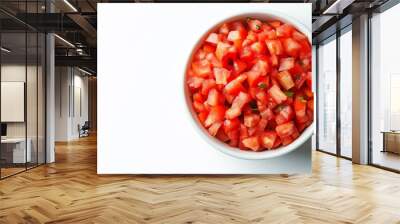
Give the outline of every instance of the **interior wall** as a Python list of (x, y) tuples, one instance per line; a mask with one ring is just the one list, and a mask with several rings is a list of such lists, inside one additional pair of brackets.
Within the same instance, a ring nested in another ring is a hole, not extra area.
[(69, 105), (69, 86), (70, 82), (69, 67), (56, 67), (55, 70), (55, 141), (67, 141), (68, 139), (69, 126), (68, 121), (68, 117), (70, 116)]
[(88, 108), (89, 114), (90, 130), (93, 132), (97, 132), (97, 78), (95, 77), (93, 77), (88, 79), (88, 84), (89, 98), (89, 106)]
[[(27, 65), (27, 78), (28, 82), (27, 93), (27, 106), (32, 110), (37, 110), (37, 106), (42, 107), (43, 101), (39, 101), (39, 105), (36, 104), (37, 98), (36, 86), (37, 81), (36, 76), (36, 66), (31, 66)], [(6, 64), (1, 66), (1, 75), (2, 73), (1, 81), (18, 81), (25, 82), (25, 77), (26, 69), (25, 65), (13, 64)], [(7, 137), (25, 137), (25, 122), (7, 122)], [(36, 122), (37, 118), (37, 113), (27, 113), (28, 129), (28, 133), (36, 133), (36, 125), (30, 125), (29, 122)], [(36, 88), (29, 88), (34, 86)], [(39, 73), (41, 72), (39, 69)]]
[(55, 138), (56, 141), (67, 141), (79, 138), (78, 125), (82, 126), (87, 121), (89, 116), (88, 107), (88, 77), (77, 69), (72, 67), (56, 67), (55, 96), (55, 121), (56, 125)]

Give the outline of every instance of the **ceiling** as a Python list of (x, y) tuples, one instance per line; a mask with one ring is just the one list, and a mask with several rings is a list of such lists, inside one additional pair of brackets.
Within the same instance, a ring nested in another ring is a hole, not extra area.
[[(85, 67), (95, 72), (96, 71), (97, 43), (97, 3), (103, 3), (110, 2), (114, 3), (139, 2), (181, 2), (183, 1), (149, 0), (47, 0), (47, 8), (46, 5), (46, 0), (0, 0), (0, 19), (3, 32), (9, 32), (16, 33), (27, 28), (41, 32), (55, 32), (60, 38), (56, 38), (56, 64), (61, 65), (71, 65)], [(242, 0), (234, 0), (230, 2), (253, 2), (288, 3), (292, 2), (297, 3), (312, 3), (313, 15), (313, 39), (317, 40), (323, 37), (328, 29), (336, 24), (338, 20), (348, 17), (356, 16), (366, 10), (375, 8), (389, 0), (296, 0), (292, 1), (288, 0), (254, 0), (250, 1)], [(18, 45), (19, 38), (17, 34), (13, 34), (17, 38), (12, 38), (12, 33), (6, 36), (17, 43), (13, 45)], [(197, 1), (187, 1), (190, 2), (227, 2), (225, 1), (213, 1), (209, 0)], [(67, 43), (61, 39), (63, 39), (72, 44)]]

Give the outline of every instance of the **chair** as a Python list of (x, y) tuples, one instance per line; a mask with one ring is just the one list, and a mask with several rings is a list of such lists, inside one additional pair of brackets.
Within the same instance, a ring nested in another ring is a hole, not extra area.
[(89, 121), (85, 121), (85, 122), (80, 128), (80, 125), (78, 125), (79, 137), (79, 138), (83, 137), (87, 137), (89, 134), (90, 124), (89, 126)]

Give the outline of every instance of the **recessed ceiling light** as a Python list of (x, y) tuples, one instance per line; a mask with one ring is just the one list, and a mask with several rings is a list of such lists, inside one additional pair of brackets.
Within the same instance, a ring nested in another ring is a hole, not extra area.
[(68, 45), (73, 48), (75, 48), (75, 45), (65, 39), (60, 36), (56, 34), (53, 35)]
[(84, 73), (90, 76), (94, 75), (93, 74), (85, 70), (78, 67), (78, 71), (79, 70)]
[(354, 2), (356, 0), (336, 0), (325, 10), (324, 11), (322, 14), (342, 14), (344, 9)]
[(64, 3), (68, 5), (74, 12), (78, 12), (78, 11), (68, 0), (64, 0)]
[(3, 51), (7, 53), (10, 53), (12, 51), (4, 47), (1, 47), (1, 49), (0, 47), (1, 51)]

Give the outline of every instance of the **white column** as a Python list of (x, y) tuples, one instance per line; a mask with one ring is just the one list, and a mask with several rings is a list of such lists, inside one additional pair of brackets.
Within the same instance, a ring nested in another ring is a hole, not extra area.
[[(47, 65), (46, 70), (46, 163), (50, 163), (55, 162), (55, 146), (54, 142), (55, 128), (55, 47), (54, 34), (50, 33), (46, 35), (46, 61)], [(48, 12), (53, 12), (54, 8), (53, 4), (48, 0), (46, 6)]]
[(352, 154), (352, 159), (354, 163), (363, 164), (368, 164), (368, 15), (363, 15), (353, 20), (352, 29), (353, 32), (352, 37), (352, 67), (353, 71), (352, 88), (352, 93), (353, 97), (352, 104), (352, 145), (353, 149)]

